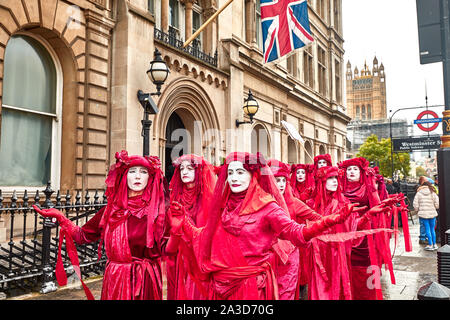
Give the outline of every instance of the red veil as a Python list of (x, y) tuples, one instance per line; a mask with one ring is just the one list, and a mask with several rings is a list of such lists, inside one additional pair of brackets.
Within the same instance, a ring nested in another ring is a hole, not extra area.
[[(375, 170), (369, 167), (369, 163), (364, 157), (360, 157), (343, 161), (339, 164), (341, 180), (345, 197), (353, 203), (358, 203), (363, 206), (373, 207), (381, 203), (376, 185)], [(354, 250), (365, 250), (366, 254), (359, 256), (359, 260), (371, 260), (361, 264), (367, 264), (380, 267), (380, 273), (383, 262), (389, 270), (391, 277), (391, 282), (395, 283), (393, 271), (392, 261), (389, 244), (389, 235), (385, 232), (372, 235), (367, 235), (367, 244), (362, 243), (360, 249), (354, 247)], [(390, 222), (389, 225), (384, 213), (370, 218), (368, 229), (390, 229)], [(346, 171), (349, 166), (358, 166), (360, 170), (360, 182), (351, 182), (347, 180)], [(376, 289), (376, 299), (382, 299), (381, 287)], [(362, 248), (367, 245), (369, 247), (365, 249)], [(362, 279), (358, 282), (363, 282), (366, 280)]]
[[(357, 223), (358, 213), (352, 213), (344, 223), (334, 226), (321, 237), (313, 239), (310, 253), (311, 259), (311, 276), (309, 279), (309, 299), (314, 300), (348, 300), (352, 299), (350, 280), (351, 265), (350, 260), (352, 247), (352, 243), (351, 239), (357, 239), (353, 232), (357, 230)], [(338, 178), (339, 172), (338, 167), (329, 166), (318, 169), (316, 173), (316, 180), (317, 178), (315, 197), (307, 202), (313, 209), (323, 216), (327, 216), (339, 211), (343, 207), (351, 201), (346, 199), (342, 193), (340, 184), (335, 192), (330, 192), (326, 190), (326, 185), (327, 179), (334, 177)], [(334, 241), (326, 241), (327, 236), (330, 234), (335, 237)]]
[(314, 157), (314, 169), (316, 173), (319, 169), (318, 166), (318, 162), (321, 160), (325, 160), (327, 162), (327, 166), (332, 166), (331, 154), (324, 154), (323, 155), (319, 155)]
[[(313, 192), (315, 187), (314, 176), (314, 164), (291, 164), (291, 170), (290, 183), (292, 194), (297, 198), (303, 201), (305, 201), (309, 199)], [(306, 174), (304, 183), (298, 183), (296, 174), (298, 169), (304, 169)]]
[[(229, 279), (238, 279), (262, 270), (276, 282), (271, 268), (267, 262), (262, 266), (248, 266), (244, 257), (237, 246), (234, 236), (224, 230), (221, 222), (222, 214), (226, 207), (228, 202), (233, 200), (238, 195), (232, 193), (227, 182), (228, 166), (232, 161), (239, 161), (243, 163), (244, 168), (252, 174), (251, 181), (242, 201), (242, 205), (238, 213), (239, 216), (248, 215), (259, 210), (271, 202), (275, 202), (288, 214), (288, 210), (283, 197), (279, 191), (274, 177), (261, 153), (253, 154), (242, 152), (233, 152), (227, 156), (221, 168), (213, 195), (213, 199), (208, 206), (208, 220), (203, 230), (193, 242), (194, 248), (203, 272), (214, 272), (216, 280), (220, 277), (225, 282), (215, 281), (216, 288), (224, 294), (230, 294), (237, 280)], [(287, 261), (288, 255), (296, 248), (288, 241), (279, 240), (272, 245), (274, 250), (283, 261)], [(251, 280), (242, 291), (245, 295), (244, 299), (256, 299), (258, 295), (256, 281)], [(277, 296), (276, 289), (272, 280), (267, 279), (266, 298), (270, 299)], [(229, 289), (223, 289), (224, 283), (229, 283), (224, 287)]]
[[(105, 182), (107, 189), (106, 188), (107, 205), (99, 225), (104, 232), (106, 224), (110, 224), (110, 228), (112, 229), (127, 218), (134, 211), (140, 211), (135, 214), (138, 218), (145, 216), (149, 217), (147, 220), (147, 241), (146, 246), (151, 249), (156, 241), (159, 245), (164, 233), (164, 217), (168, 203), (168, 196), (167, 183), (161, 169), (161, 164), (159, 158), (154, 156), (146, 156), (144, 157), (135, 155), (129, 156), (127, 151), (123, 150), (119, 153), (115, 153), (116, 163), (111, 166)], [(135, 166), (141, 166), (146, 167), (149, 171), (149, 181), (142, 195), (139, 200), (144, 202), (144, 206), (129, 206), (127, 179), (128, 169)], [(156, 219), (161, 216), (161, 219)]]
[[(203, 157), (191, 154), (192, 155), (184, 155), (175, 160), (173, 164), (175, 168), (173, 177), (170, 183), (170, 202), (176, 201), (180, 202), (183, 196), (186, 203), (192, 203), (191, 207), (185, 207), (185, 208), (197, 227), (203, 227), (206, 223), (207, 219), (205, 210), (204, 210), (211, 199), (217, 179), (214, 166), (203, 158)], [(180, 177), (180, 166), (183, 161), (189, 161), (195, 169), (195, 177), (194, 181), (195, 185), (191, 192), (186, 189)]]

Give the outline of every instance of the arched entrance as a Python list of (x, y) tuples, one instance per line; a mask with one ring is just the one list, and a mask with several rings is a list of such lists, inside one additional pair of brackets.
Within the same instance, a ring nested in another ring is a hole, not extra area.
[[(202, 156), (207, 160), (213, 164), (217, 163), (217, 151), (219, 148), (220, 136), (217, 132), (215, 140), (213, 131), (220, 132), (220, 128), (213, 104), (208, 96), (201, 86), (191, 79), (184, 77), (175, 80), (169, 84), (161, 96), (159, 104), (161, 108), (155, 119), (154, 134), (159, 137), (160, 141), (159, 146), (159, 155), (164, 166), (166, 178), (170, 181), (173, 173), (172, 161), (181, 155), (193, 153)], [(210, 141), (217, 141), (217, 143), (213, 143)]]
[(295, 164), (298, 162), (297, 155), (297, 148), (295, 143), (293, 139), (288, 136), (288, 163), (291, 164)]
[(310, 142), (308, 141), (306, 141), (304, 147), (305, 145), (305, 163), (307, 164), (311, 164), (313, 163), (313, 159), (310, 158), (313, 157), (314, 157), (312, 147)]
[(251, 151), (254, 155), (258, 152), (262, 153), (264, 157), (269, 158), (270, 158), (270, 154), (269, 135), (267, 131), (263, 125), (259, 124), (256, 124), (251, 133)]
[(173, 156), (179, 157), (179, 156), (183, 155), (183, 149), (178, 148), (179, 142), (172, 134), (179, 129), (185, 130), (186, 129), (182, 120), (178, 114), (175, 111), (170, 117), (168, 123), (167, 123), (165, 139), (166, 139), (165, 148), (165, 161), (164, 165), (165, 169), (165, 175), (169, 183), (174, 173), (174, 168), (172, 164), (172, 160)]

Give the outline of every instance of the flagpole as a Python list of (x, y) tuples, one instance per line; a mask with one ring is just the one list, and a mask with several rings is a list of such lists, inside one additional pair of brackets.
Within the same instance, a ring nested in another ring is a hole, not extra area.
[(313, 158), (306, 149), (304, 145), (298, 141), (297, 141), (303, 148), (305, 151), (307, 155), (308, 155), (312, 162), (314, 162), (314, 159)]
[(198, 36), (203, 30), (204, 29), (229, 5), (234, 0), (228, 0), (224, 5), (207, 20), (191, 37), (184, 42), (183, 47), (184, 48)]

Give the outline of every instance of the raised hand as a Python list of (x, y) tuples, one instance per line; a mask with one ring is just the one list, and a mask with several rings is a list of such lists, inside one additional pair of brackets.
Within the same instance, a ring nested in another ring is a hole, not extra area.
[(171, 203), (168, 213), (171, 227), (171, 229), (170, 233), (173, 235), (179, 235), (182, 230), (182, 226), (184, 222), (186, 214), (186, 212), (184, 206), (178, 202), (175, 201)]
[(44, 217), (51, 218), (54, 222), (56, 221), (60, 222), (65, 218), (64, 214), (60, 211), (56, 209), (52, 208), (48, 209), (42, 209), (35, 205), (33, 205), (34, 210)]

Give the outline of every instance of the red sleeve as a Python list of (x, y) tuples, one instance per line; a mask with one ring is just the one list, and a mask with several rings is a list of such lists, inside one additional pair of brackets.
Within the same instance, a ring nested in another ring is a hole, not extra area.
[(295, 220), (299, 223), (304, 223), (308, 220), (309, 221), (314, 221), (319, 220), (321, 219), (321, 215), (316, 212), (308, 206), (302, 201), (301, 202), (300, 200), (295, 202), (295, 214), (296, 218)]
[(99, 226), (103, 213), (106, 207), (101, 208), (90, 220), (75, 232), (72, 236), (74, 240), (77, 244), (83, 244), (96, 241), (101, 238), (101, 230)]

